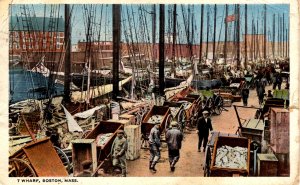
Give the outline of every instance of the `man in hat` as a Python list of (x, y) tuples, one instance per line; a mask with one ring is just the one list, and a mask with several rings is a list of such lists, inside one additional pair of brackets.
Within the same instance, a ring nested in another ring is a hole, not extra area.
[(111, 152), (113, 161), (112, 162), (114, 167), (118, 167), (121, 168), (122, 172), (122, 176), (125, 177), (126, 177), (126, 167), (127, 169), (126, 160), (126, 153), (128, 145), (127, 142), (126, 138), (124, 136), (124, 131), (122, 130), (118, 130), (117, 132), (117, 136), (114, 141), (112, 145)]
[(180, 152), (179, 151), (181, 148), (181, 144), (183, 139), (183, 135), (181, 131), (178, 128), (178, 124), (176, 121), (172, 121), (171, 124), (171, 129), (169, 129), (166, 133), (166, 141), (168, 145), (168, 151), (170, 167), (171, 171), (174, 171), (175, 169), (175, 165), (178, 161), (180, 156)]
[(154, 172), (156, 172), (155, 166), (160, 158), (160, 145), (161, 147), (160, 138), (160, 132), (159, 130), (160, 126), (160, 122), (156, 122), (152, 129), (151, 130), (148, 138), (149, 140), (150, 153), (149, 168), (151, 170)]
[(202, 112), (203, 116), (202, 118), (201, 116), (197, 122), (197, 131), (196, 131), (198, 135), (199, 140), (198, 143), (198, 152), (202, 152), (200, 150), (201, 148), (202, 142), (203, 140), (203, 152), (204, 152), (208, 141), (209, 131), (211, 131), (213, 130), (211, 122), (211, 119), (208, 117), (209, 113), (209, 112), (205, 110), (205, 111)]

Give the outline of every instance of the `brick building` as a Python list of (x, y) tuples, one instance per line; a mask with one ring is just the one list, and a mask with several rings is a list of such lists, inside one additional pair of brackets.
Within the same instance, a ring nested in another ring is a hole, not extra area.
[[(63, 18), (33, 17), (11, 17), (9, 24), (9, 50), (10, 62), (16, 62), (20, 61), (23, 62), (34, 63), (38, 62), (45, 53), (45, 61), (54, 61), (52, 60), (58, 57), (52, 55), (61, 55), (62, 52), (64, 52), (64, 27), (65, 23)], [(33, 66), (30, 63), (30, 67)]]

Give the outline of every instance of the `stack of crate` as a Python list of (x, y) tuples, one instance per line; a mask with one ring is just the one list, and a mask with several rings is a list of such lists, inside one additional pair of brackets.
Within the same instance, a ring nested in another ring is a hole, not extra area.
[(289, 166), (290, 168), (289, 157), (289, 112), (287, 109), (279, 108), (271, 108), (270, 130), (270, 144), (273, 151), (278, 160), (278, 176), (289, 176), (289, 171), (290, 173)]
[(129, 160), (134, 160), (140, 157), (141, 141), (141, 126), (139, 125), (129, 125), (124, 127), (124, 130), (127, 136), (128, 146), (128, 148), (126, 154), (126, 159)]

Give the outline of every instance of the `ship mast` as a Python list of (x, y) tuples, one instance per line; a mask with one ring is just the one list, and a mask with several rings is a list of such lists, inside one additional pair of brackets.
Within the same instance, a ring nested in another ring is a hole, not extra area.
[(121, 5), (119, 4), (114, 4), (112, 5), (113, 23), (113, 66), (113, 100), (117, 101), (117, 98), (119, 94), (119, 69), (120, 51), (120, 45), (121, 27)]
[(65, 72), (64, 79), (64, 101), (65, 103), (69, 103), (70, 101), (70, 81), (71, 63), (71, 33), (70, 14), (70, 6), (71, 5), (67, 4), (65, 6), (65, 41), (64, 39), (65, 45), (65, 59), (64, 74)]
[(164, 80), (164, 67), (165, 53), (164, 48), (165, 40), (164, 42), (165, 28), (165, 6), (164, 4), (160, 4), (160, 9), (159, 20), (160, 18), (159, 27), (159, 92), (160, 96), (163, 96), (164, 94), (165, 83)]

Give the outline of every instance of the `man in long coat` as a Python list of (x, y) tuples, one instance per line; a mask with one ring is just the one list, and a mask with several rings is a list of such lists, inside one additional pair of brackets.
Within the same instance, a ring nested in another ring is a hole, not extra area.
[[(197, 122), (197, 131), (196, 131), (198, 135), (199, 140), (198, 143), (198, 152), (201, 152), (201, 145), (204, 147), (203, 148), (203, 152), (205, 152), (206, 145), (207, 145), (209, 135), (209, 131), (211, 131), (213, 130), (211, 122), (211, 119), (208, 117), (209, 113), (208, 111), (203, 111), (203, 117), (200, 117)], [(202, 143), (202, 142), (203, 140), (203, 146)]]

